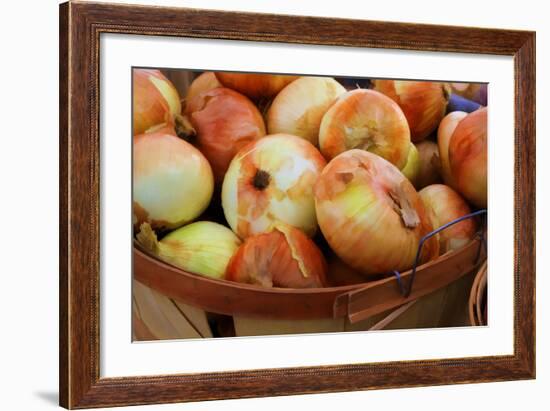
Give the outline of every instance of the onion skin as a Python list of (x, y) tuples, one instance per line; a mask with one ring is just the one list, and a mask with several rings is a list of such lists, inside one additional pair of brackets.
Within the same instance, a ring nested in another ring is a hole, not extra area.
[(413, 142), (420, 142), (436, 130), (439, 124), (446, 112), (447, 103), (450, 95), (450, 88), (446, 83), (419, 81), (377, 80), (373, 80), (373, 89), (383, 93), (396, 102), (402, 109), (407, 119), (410, 128), (411, 138)]
[(271, 98), (284, 88), (287, 85), (300, 76), (264, 74), (242, 73), (220, 72), (216, 72), (216, 77), (224, 86), (235, 90), (255, 100), (262, 98)]
[(457, 190), (471, 203), (480, 208), (487, 208), (487, 108), (483, 108), (469, 114), (461, 121), (457, 124), (449, 143), (449, 158), (450, 168)]
[[(429, 214), (434, 230), (467, 214), (471, 213), (471, 209), (465, 200), (456, 192), (451, 188), (445, 185), (439, 184), (434, 184), (426, 187), (421, 190), (419, 194)], [(476, 232), (476, 223), (474, 219), (470, 218), (445, 229), (438, 234), (440, 246), (440, 254), (461, 248), (470, 242)]]
[[(403, 271), (411, 268), (414, 263), (420, 240), (423, 236), (432, 231), (432, 226), (421, 199), (412, 185), (395, 166), (378, 156), (362, 150), (350, 150), (334, 158), (324, 169), (316, 184), (315, 191), (315, 203), (319, 225), (324, 236), (331, 248), (345, 263), (365, 276), (388, 273), (394, 270)], [(434, 236), (425, 242), (420, 260), (423, 263), (437, 257), (439, 252), (439, 242)]]
[(441, 170), (441, 162), (439, 156), (439, 149), (437, 143), (427, 140), (426, 140), (416, 144), (419, 157), (419, 172), (416, 181), (415, 188), (419, 190), (429, 185), (442, 182), (440, 168)]
[(211, 72), (204, 72), (193, 80), (189, 87), (185, 98), (186, 102), (186, 113), (188, 112), (187, 108), (190, 101), (200, 94), (219, 87), (223, 87), (216, 77), (215, 73)]
[(372, 152), (386, 159), (400, 169), (406, 165), (410, 144), (410, 133), (408, 123), (402, 111), (395, 102), (377, 91), (361, 89), (357, 89), (341, 95), (325, 114), (322, 120), (319, 133), (319, 143), (322, 154), (329, 160), (343, 152), (352, 149), (360, 149)]
[(420, 159), (419, 155), (418, 150), (415, 145), (411, 141), (407, 159), (407, 163), (401, 170), (404, 176), (415, 186), (419, 175), (420, 169)]
[(251, 235), (270, 231), (276, 223), (284, 223), (301, 229), (310, 236), (315, 234), (317, 227), (313, 195), (313, 186), (326, 162), (317, 149), (307, 141), (298, 137), (284, 134), (275, 134), (260, 139), (245, 146), (233, 159), (225, 176), (222, 188), (222, 204), (225, 216), (230, 226), (237, 235), (243, 239)]
[(450, 167), (449, 158), (449, 142), (459, 122), (467, 116), (467, 112), (456, 111), (446, 115), (439, 125), (437, 136), (438, 145), (441, 168), (440, 169), (444, 182), (451, 187), (456, 187), (453, 178)]
[(196, 133), (196, 145), (210, 162), (216, 183), (221, 184), (230, 162), (238, 151), (247, 144), (264, 136), (266, 132), (263, 117), (254, 104), (245, 96), (233, 90), (226, 88), (215, 88), (200, 94), (188, 102), (187, 111), (190, 121)]
[(156, 230), (174, 229), (193, 220), (199, 216), (209, 204), (213, 191), (213, 178), (212, 171), (205, 157), (193, 146), (172, 134), (161, 131), (135, 136), (133, 142), (133, 218), (135, 227), (139, 227), (142, 223), (147, 222)]
[(177, 267), (189, 272), (213, 278), (223, 279), (230, 259), (234, 255), (241, 243), (240, 239), (228, 228), (220, 224), (207, 221), (200, 221), (182, 227), (167, 234), (162, 240), (158, 241), (156, 235), (149, 224), (143, 223), (136, 237), (141, 246), (162, 260)]
[(312, 240), (299, 230), (289, 226), (280, 226), (274, 228), (271, 232), (259, 234), (249, 237), (237, 251), (229, 263), (226, 273), (226, 279), (243, 283), (259, 285), (265, 287), (300, 288), (313, 288), (324, 287), (326, 284), (327, 264), (321, 252)]
[(133, 134), (135, 135), (143, 133), (152, 127), (162, 123), (175, 124), (175, 116), (181, 115), (181, 106), (179, 94), (173, 85), (159, 70), (139, 69), (133, 69)]
[(283, 133), (295, 135), (304, 138), (314, 145), (318, 146), (319, 127), (324, 114), (335, 101), (337, 97), (346, 92), (345, 88), (332, 78), (318, 77), (302, 77), (287, 85), (274, 99), (267, 114), (267, 125), (269, 134)]

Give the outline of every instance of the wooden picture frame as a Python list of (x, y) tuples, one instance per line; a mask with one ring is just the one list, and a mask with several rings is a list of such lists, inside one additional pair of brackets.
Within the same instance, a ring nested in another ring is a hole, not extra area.
[[(83, 408), (328, 392), (527, 379), (535, 378), (535, 32), (291, 16), (197, 10), (193, 9), (69, 2), (60, 5), (60, 350), (60, 405), (69, 408)], [(101, 33), (110, 33), (259, 41), (429, 51), (473, 53), (513, 56), (515, 76), (515, 126), (514, 355), (451, 359), (406, 361), (365, 364), (308, 367), (169, 375), (149, 377), (100, 378), (99, 359), (100, 348), (99, 329), (99, 199), (99, 54)]]

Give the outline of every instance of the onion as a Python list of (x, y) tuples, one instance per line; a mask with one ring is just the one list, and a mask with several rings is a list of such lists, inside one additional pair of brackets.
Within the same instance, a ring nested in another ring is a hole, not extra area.
[(290, 226), (278, 225), (270, 232), (259, 234), (249, 237), (245, 241), (239, 248), (229, 263), (226, 273), (226, 279), (251, 284), (256, 284), (265, 287), (306, 288), (322, 287), (326, 285), (326, 277), (327, 267), (324, 257), (313, 241), (299, 230)]
[(420, 171), (420, 160), (418, 151), (415, 145), (411, 141), (406, 164), (401, 170), (403, 174), (412, 184), (416, 186), (416, 182)]
[[(427, 210), (434, 230), (471, 212), (470, 208), (464, 199), (450, 187), (440, 184), (434, 184), (426, 187), (421, 190), (419, 194)], [(472, 219), (468, 219), (457, 223), (445, 229), (438, 234), (440, 246), (440, 253), (443, 254), (449, 251), (459, 249), (468, 243), (474, 236), (476, 232), (476, 222)]]
[(434, 142), (426, 140), (416, 144), (419, 157), (419, 170), (415, 185), (415, 189), (420, 189), (429, 185), (438, 183), (442, 181), (440, 171), (441, 167), (440, 162), (438, 145)]
[(450, 168), (448, 148), (450, 140), (458, 123), (468, 114), (459, 110), (446, 115), (439, 125), (437, 136), (440, 161), (441, 167), (440, 169), (444, 182), (451, 187), (455, 187), (455, 183), (454, 183)]
[(233, 159), (225, 176), (222, 189), (222, 204), (227, 221), (235, 233), (242, 238), (268, 231), (277, 223), (285, 223), (301, 229), (310, 236), (314, 234), (317, 226), (313, 196), (313, 186), (326, 162), (317, 149), (307, 141), (295, 136), (283, 134), (275, 134), (260, 139), (244, 147)]
[(243, 73), (219, 72), (215, 72), (216, 76), (221, 83), (226, 87), (233, 89), (253, 99), (266, 98), (271, 98), (284, 88), (288, 84), (298, 78), (298, 76), (265, 74)]
[[(337, 156), (326, 166), (318, 180), (315, 189), (315, 202), (318, 221), (322, 232), (333, 251), (348, 265), (366, 276), (410, 269), (414, 263), (420, 239), (433, 229), (419, 195), (411, 184), (395, 166), (378, 156), (362, 150), (351, 150)], [(438, 256), (438, 240), (434, 237), (425, 242), (420, 259), (421, 264)]]
[(406, 118), (397, 104), (389, 98), (378, 92), (372, 90), (358, 89), (342, 94), (338, 99), (324, 115), (320, 126), (319, 141), (321, 151), (327, 159), (331, 159), (344, 151), (356, 148), (372, 152), (386, 159), (400, 169), (406, 165), (410, 143), (410, 133)]
[(135, 226), (139, 227), (144, 221), (152, 225), (154, 229), (173, 229), (189, 222), (199, 216), (209, 204), (213, 190), (213, 178), (211, 168), (204, 156), (194, 147), (176, 136), (160, 131), (134, 136), (133, 149), (133, 218)]
[[(197, 96), (202, 93), (213, 89), (218, 87), (222, 87), (222, 84), (218, 80), (216, 76), (213, 72), (205, 72), (195, 78), (189, 87), (185, 99), (187, 104)], [(187, 106), (186, 111), (187, 113)]]
[(335, 254), (330, 254), (327, 258), (328, 267), (327, 280), (330, 286), (343, 286), (364, 283), (365, 281), (365, 276), (361, 274), (346, 264)]
[(301, 77), (288, 85), (275, 97), (267, 114), (267, 126), (270, 134), (283, 133), (299, 136), (318, 146), (319, 127), (323, 116), (328, 109), (334, 102), (338, 96), (346, 92), (345, 88), (332, 78), (316, 77)]
[(136, 237), (139, 244), (150, 252), (164, 261), (189, 272), (218, 279), (224, 278), (229, 261), (236, 251), (241, 243), (240, 239), (228, 228), (220, 224), (206, 221), (201, 221), (187, 225), (169, 233), (160, 242), (149, 224), (143, 223)]
[(177, 91), (173, 85), (159, 70), (139, 69), (133, 69), (133, 134), (135, 135), (143, 133), (150, 128), (161, 123), (175, 124), (175, 117), (180, 115), (181, 109), (180, 98)]
[(411, 138), (413, 142), (418, 142), (424, 139), (435, 131), (445, 114), (450, 93), (450, 89), (447, 83), (419, 81), (377, 80), (373, 80), (373, 88), (383, 93), (398, 103), (407, 118), (411, 134)]
[(263, 117), (254, 104), (246, 96), (227, 88), (214, 88), (200, 94), (188, 102), (187, 113), (191, 123), (196, 133), (196, 144), (208, 160), (212, 168), (216, 182), (221, 184), (226, 171), (233, 157), (244, 145), (266, 135)]
[(458, 123), (451, 137), (449, 144), (449, 161), (451, 173), (457, 189), (465, 198), (477, 207), (484, 208), (487, 206), (487, 108), (486, 107), (469, 114)]

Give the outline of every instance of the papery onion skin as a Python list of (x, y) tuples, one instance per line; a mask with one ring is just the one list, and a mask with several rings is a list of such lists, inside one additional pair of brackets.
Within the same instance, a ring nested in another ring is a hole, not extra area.
[(143, 223), (147, 221), (155, 230), (174, 229), (193, 220), (199, 216), (209, 204), (213, 191), (213, 177), (211, 168), (206, 159), (195, 147), (174, 135), (162, 131), (143, 134), (134, 137), (133, 144), (133, 218), (135, 227), (139, 227)]
[[(471, 213), (471, 209), (467, 203), (458, 193), (448, 186), (441, 184), (434, 184), (426, 187), (418, 192), (428, 212), (434, 229), (436, 229), (465, 215)], [(440, 254), (461, 248), (467, 244), (474, 236), (476, 232), (476, 223), (474, 219), (470, 218), (450, 226), (438, 233), (440, 248)]]
[(415, 145), (411, 141), (406, 164), (401, 170), (403, 174), (412, 184), (416, 186), (416, 182), (420, 171), (420, 159), (418, 151)]
[[(395, 166), (378, 156), (362, 150), (350, 150), (334, 158), (324, 169), (316, 184), (315, 191), (315, 203), (319, 225), (324, 236), (333, 251), (347, 264), (365, 276), (390, 273), (394, 270), (402, 271), (412, 268), (421, 238), (432, 230), (432, 226), (421, 199), (412, 185)], [(421, 264), (439, 256), (439, 243), (435, 237), (425, 241), (420, 260)]]
[(441, 167), (440, 169), (443, 180), (449, 186), (454, 188), (455, 184), (453, 178), (450, 167), (449, 158), (449, 142), (458, 124), (463, 118), (467, 116), (467, 112), (455, 111), (446, 115), (441, 122), (438, 128), (437, 137), (439, 154)]
[(215, 72), (216, 76), (220, 82), (226, 87), (233, 89), (255, 100), (262, 98), (270, 98), (274, 96), (287, 85), (300, 76), (265, 74), (243, 73), (219, 72)]
[(181, 114), (181, 106), (179, 94), (173, 85), (159, 70), (145, 69), (133, 69), (133, 135), (145, 133), (148, 129), (161, 123), (167, 123), (174, 124), (174, 117)]
[(381, 93), (372, 90), (358, 89), (341, 95), (325, 114), (322, 120), (319, 133), (319, 143), (321, 151), (328, 161), (346, 150), (359, 149), (369, 151), (386, 159), (400, 169), (406, 165), (410, 144), (410, 133), (408, 124), (403, 112), (395, 102)]
[(471, 203), (480, 208), (487, 208), (487, 108), (483, 108), (467, 115), (463, 120), (459, 122), (454, 131), (449, 143), (449, 158), (450, 168), (457, 190)]
[(254, 284), (266, 287), (297, 288), (313, 288), (324, 287), (326, 283), (327, 265), (322, 253), (311, 239), (298, 229), (288, 226), (277, 226), (272, 231), (248, 237), (231, 259), (226, 272), (226, 279), (243, 283)]
[(264, 136), (266, 132), (263, 117), (254, 104), (245, 96), (233, 90), (221, 87), (209, 90), (200, 94), (188, 102), (187, 109), (188, 116), (196, 134), (196, 145), (208, 160), (212, 168), (216, 183), (221, 184), (230, 162), (238, 151), (247, 144)]
[(450, 88), (446, 83), (421, 81), (377, 80), (373, 80), (373, 88), (389, 97), (399, 105), (407, 118), (410, 129), (411, 139), (415, 143), (423, 140), (436, 130), (442, 118), (444, 117), (450, 93)]
[(434, 141), (424, 140), (417, 144), (416, 147), (418, 151), (419, 161), (419, 172), (416, 181), (415, 188), (419, 190), (429, 185), (442, 182), (440, 168), (441, 170), (441, 163), (439, 155), (439, 150), (438, 146)]
[(229, 262), (241, 244), (240, 240), (229, 228), (217, 223), (206, 221), (199, 221), (174, 230), (158, 241), (156, 235), (149, 224), (143, 223), (136, 237), (139, 244), (157, 257), (166, 262), (189, 272), (213, 278), (223, 279)]
[(304, 138), (314, 145), (318, 146), (319, 127), (324, 114), (335, 101), (337, 97), (346, 92), (346, 89), (335, 80), (327, 77), (302, 77), (289, 84), (277, 94), (272, 103), (267, 114), (267, 125), (269, 134), (283, 133), (295, 135)]
[(326, 162), (317, 149), (310, 143), (299, 137), (283, 134), (276, 134), (264, 137), (243, 147), (232, 161), (225, 176), (222, 188), (222, 204), (225, 216), (230, 226), (237, 235), (243, 239), (251, 235), (269, 231), (277, 223), (284, 223), (301, 229), (311, 237), (316, 232), (317, 226), (313, 196), (313, 186)]
[(186, 105), (185, 112), (188, 113), (189, 102), (193, 99), (200, 94), (219, 87), (224, 87), (218, 80), (214, 72), (204, 72), (194, 79), (187, 90), (187, 93), (185, 97)]

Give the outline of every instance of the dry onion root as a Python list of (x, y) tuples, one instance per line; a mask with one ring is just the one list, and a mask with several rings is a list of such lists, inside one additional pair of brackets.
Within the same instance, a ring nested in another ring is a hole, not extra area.
[(226, 279), (243, 283), (254, 284), (266, 287), (299, 288), (314, 288), (326, 286), (327, 264), (321, 252), (312, 240), (299, 230), (289, 226), (277, 225), (269, 232), (255, 235), (247, 238), (234, 255), (229, 263), (226, 274)]

